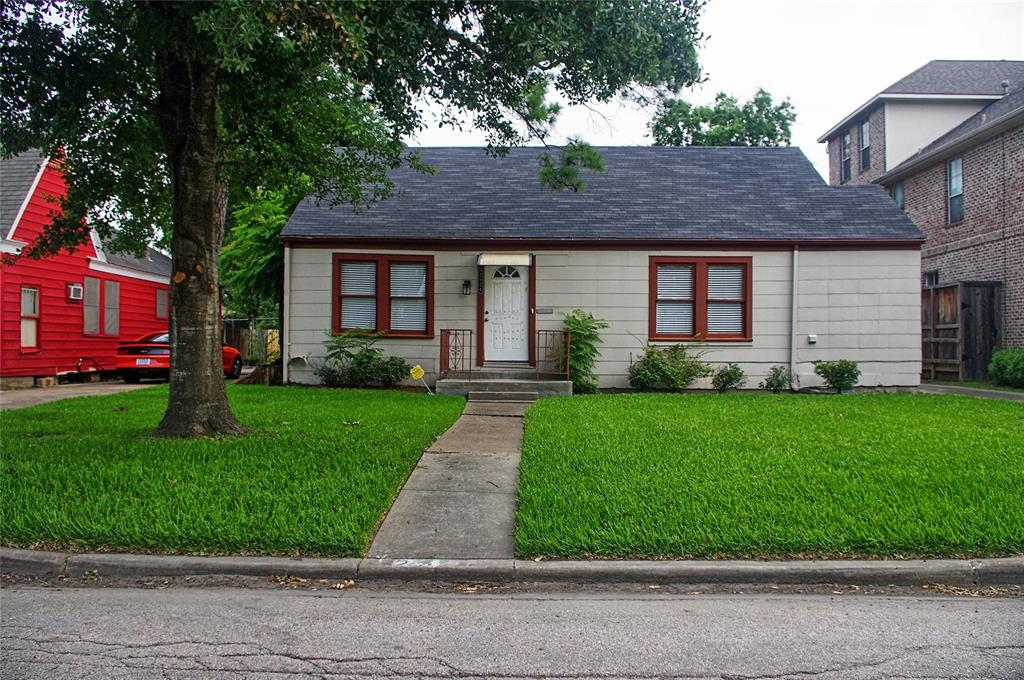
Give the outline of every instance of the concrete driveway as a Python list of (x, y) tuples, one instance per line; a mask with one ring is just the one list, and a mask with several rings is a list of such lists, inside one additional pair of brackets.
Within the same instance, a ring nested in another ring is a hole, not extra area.
[(48, 388), (32, 388), (16, 390), (7, 390), (0, 392), (0, 410), (6, 410), (22, 408), (53, 401), (75, 397), (106, 395), (143, 388), (158, 383), (146, 383), (130, 385), (120, 381), (94, 383), (66, 384)]

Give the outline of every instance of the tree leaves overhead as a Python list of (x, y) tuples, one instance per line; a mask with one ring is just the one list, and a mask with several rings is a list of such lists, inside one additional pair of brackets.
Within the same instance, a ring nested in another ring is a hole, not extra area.
[[(5, 78), (0, 138), (5, 156), (35, 147), (64, 160), (70, 192), (63, 206), (65, 216), (36, 248), (36, 255), (75, 245), (88, 236), (81, 226), (84, 217), (116, 246), (136, 250), (170, 232), (172, 179), (157, 117), (161, 96), (156, 57), (169, 50), (214, 63), (218, 69), (220, 169), (234, 198), (260, 189), (291, 186), (305, 176), (317, 195), (361, 205), (376, 200), (389, 192), (388, 170), (411, 160), (400, 141), (433, 122), (454, 127), (472, 125), (486, 131), (491, 154), (543, 137), (558, 111), (542, 98), (551, 89), (570, 103), (607, 100), (623, 94), (673, 92), (701, 78), (695, 51), (702, 37), (696, 23), (704, 0), (596, 0), (592, 2), (484, 2), (465, 0), (422, 2), (227, 0), (185, 3), (69, 0), (28, 0), (4, 3), (0, 23), (4, 35), (0, 62)], [(579, 171), (601, 165), (581, 142), (548, 156), (539, 171), (544, 180), (577, 189), (583, 186)], [(431, 120), (427, 110), (440, 110), (439, 120)]]
[(759, 89), (752, 100), (740, 104), (736, 98), (723, 92), (718, 94), (713, 106), (696, 106), (680, 99), (666, 99), (649, 126), (656, 145), (667, 146), (757, 146), (762, 147), (789, 146), (791, 138), (791, 126), (796, 118), (795, 110), (788, 99), (775, 103), (767, 91)]

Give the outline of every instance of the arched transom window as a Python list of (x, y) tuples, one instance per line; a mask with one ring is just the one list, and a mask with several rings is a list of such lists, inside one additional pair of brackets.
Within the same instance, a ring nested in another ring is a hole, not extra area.
[(516, 267), (507, 265), (496, 268), (493, 278), (497, 279), (506, 278), (520, 278), (519, 270)]

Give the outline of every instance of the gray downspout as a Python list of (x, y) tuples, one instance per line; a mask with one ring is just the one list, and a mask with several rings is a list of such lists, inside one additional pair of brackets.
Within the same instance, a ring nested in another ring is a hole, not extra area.
[(790, 371), (798, 387), (799, 385), (799, 378), (796, 373), (797, 361), (797, 339), (798, 307), (798, 281), (799, 259), (799, 245), (794, 245), (792, 250), (791, 293), (791, 322), (790, 345)]
[(280, 339), (282, 366), (282, 383), (287, 385), (289, 381), (290, 340), (289, 329), (290, 316), (289, 312), (290, 284), (290, 248), (286, 242), (284, 248), (283, 297), (282, 302), (283, 312), (282, 316), (283, 320), (282, 328), (280, 330)]

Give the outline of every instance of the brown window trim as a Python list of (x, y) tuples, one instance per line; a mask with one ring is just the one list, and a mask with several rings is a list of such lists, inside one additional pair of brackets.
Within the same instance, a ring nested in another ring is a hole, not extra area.
[[(708, 342), (731, 341), (752, 341), (752, 257), (700, 257), (678, 256), (650, 256), (649, 261), (649, 326), (648, 333), (650, 341), (704, 341)], [(659, 265), (670, 265), (688, 264), (694, 266), (694, 333), (690, 335), (657, 333), (656, 305), (657, 301), (657, 269)], [(744, 266), (744, 332), (740, 334), (708, 334), (707, 329), (707, 305), (709, 301), (707, 287), (707, 268), (709, 264), (729, 264)]]
[[(343, 262), (371, 261), (376, 263), (376, 289), (375, 296), (345, 296), (349, 297), (376, 297), (376, 331), (384, 337), (430, 339), (434, 337), (434, 257), (428, 255), (346, 253), (332, 253), (332, 318), (331, 327), (333, 333), (341, 333), (351, 330), (360, 330), (342, 328), (341, 266)], [(390, 329), (391, 302), (390, 287), (390, 267), (391, 263), (426, 263), (426, 332), (394, 330)]]

